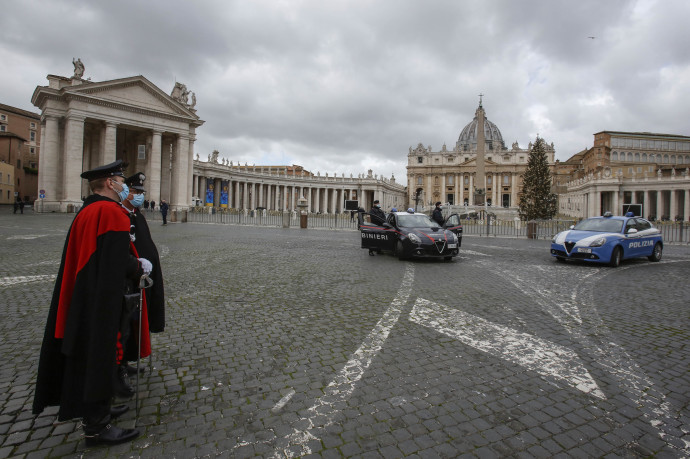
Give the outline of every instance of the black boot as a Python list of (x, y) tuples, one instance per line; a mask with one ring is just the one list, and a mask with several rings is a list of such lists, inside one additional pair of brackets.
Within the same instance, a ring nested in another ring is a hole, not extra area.
[[(127, 363), (125, 366), (128, 374), (131, 375), (136, 375), (137, 372), (137, 368)], [(145, 369), (144, 366), (140, 366), (139, 371), (140, 373), (144, 373)]]
[(119, 417), (128, 411), (129, 407), (126, 405), (116, 405), (110, 407), (110, 417), (111, 419), (115, 419)]
[(109, 445), (113, 445), (133, 440), (139, 437), (140, 433), (138, 429), (123, 429), (108, 423), (104, 426), (100, 425), (84, 425), (85, 442), (86, 446)]
[(133, 396), (135, 392), (130, 383), (127, 373), (127, 369), (122, 365), (118, 365), (115, 370), (113, 378), (113, 391), (115, 395), (121, 397), (125, 398), (129, 398)]

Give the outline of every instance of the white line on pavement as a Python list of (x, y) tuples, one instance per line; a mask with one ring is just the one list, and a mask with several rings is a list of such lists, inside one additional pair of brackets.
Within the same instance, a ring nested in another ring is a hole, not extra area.
[(339, 403), (349, 399), (354, 390), (356, 385), (381, 349), (391, 330), (397, 322), (403, 307), (407, 302), (411, 293), (414, 277), (414, 264), (408, 262), (402, 283), (393, 301), (377, 324), (364, 340), (359, 348), (353, 353), (348, 361), (326, 388), (323, 395), (308, 409), (309, 416), (298, 420), (297, 425), (307, 425), (303, 430), (293, 429), (293, 432), (279, 441), (272, 457), (294, 457), (312, 453), (306, 444), (310, 441), (317, 440), (314, 430), (331, 425), (338, 411), (336, 407)]
[(0, 287), (4, 287), (19, 284), (40, 281), (51, 280), (49, 281), (55, 280), (57, 276), (54, 274), (49, 275), (42, 275), (26, 276), (22, 276), (6, 277), (0, 278)]
[(275, 413), (279, 411), (285, 406), (295, 393), (295, 389), (291, 389), (285, 396), (280, 399), (272, 409), (271, 411)]
[(416, 302), (410, 314), (411, 321), (435, 330), (491, 355), (524, 367), (548, 377), (566, 382), (581, 391), (602, 399), (606, 398), (580, 360), (576, 353), (567, 348), (540, 338), (499, 325), (477, 316), (419, 298)]

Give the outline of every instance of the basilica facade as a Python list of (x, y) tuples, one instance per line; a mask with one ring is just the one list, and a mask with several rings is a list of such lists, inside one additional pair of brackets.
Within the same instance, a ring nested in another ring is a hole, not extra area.
[[(517, 209), (522, 185), (522, 176), (527, 166), (528, 159), (532, 146), (531, 141), (527, 148), (520, 148), (517, 142), (513, 143), (510, 148), (506, 147), (501, 131), (494, 123), (488, 120), (480, 100), (474, 119), (463, 128), (454, 147), (450, 149), (444, 144), (440, 150), (434, 151), (431, 146), (424, 146), (421, 142), (414, 148), (410, 147), (407, 162), (408, 198), (411, 204), (421, 208), (430, 206), (439, 201), (445, 205), (470, 207), (485, 204), (495, 207)], [(553, 171), (555, 152), (553, 143), (547, 145), (547, 159)]]

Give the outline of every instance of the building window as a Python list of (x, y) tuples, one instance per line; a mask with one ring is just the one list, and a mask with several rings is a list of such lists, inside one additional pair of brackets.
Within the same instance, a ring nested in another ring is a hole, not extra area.
[(642, 167), (637, 167), (637, 173), (641, 173), (642, 171)]
[(448, 162), (452, 162), (454, 161), (454, 157), (449, 157), (448, 160)]
[(509, 183), (509, 177), (508, 175), (504, 175), (503, 177), (503, 181), (504, 185), (508, 185)]
[(437, 163), (439, 163), (439, 158), (435, 158), (435, 163), (439, 164)]
[(31, 131), (30, 134), (30, 140), (31, 142), (35, 142), (36, 138), (36, 133), (35, 131)]
[(649, 166), (648, 171), (650, 172), (654, 172), (654, 166)]
[(0, 132), (6, 132), (6, 125), (2, 124), (0, 124)]
[(451, 174), (449, 177), (448, 175), (448, 185), (454, 185), (454, 178)]
[(643, 153), (642, 156), (642, 162), (648, 162), (648, 157), (646, 153)]
[(492, 177), (488, 177), (487, 179), (487, 183), (490, 184), (492, 183)]
[(612, 152), (611, 156), (611, 160), (613, 161), (617, 161), (618, 159), (618, 153), (619, 152), (615, 151), (613, 152)]
[(35, 153), (35, 147), (30, 147), (30, 154), (34, 155)]
[(635, 153), (635, 161), (638, 162), (640, 161), (640, 155), (639, 153)]
[(469, 179), (466, 175), (464, 178), (464, 184), (468, 185), (467, 184), (469, 183)]
[(36, 129), (36, 124), (35, 122), (31, 122), (30, 125), (30, 129)]
[(423, 162), (423, 157), (419, 156), (418, 158), (417, 156), (417, 160), (418, 164), (422, 164)]
[(21, 169), (21, 160), (19, 159), (17, 159), (17, 169)]
[(0, 114), (0, 121), (5, 122), (7, 121), (7, 115), (3, 114)]
[(522, 162), (524, 162), (524, 158), (522, 155), (520, 158), (519, 156), (519, 161)]
[(421, 176), (420, 176), (418, 177), (417, 178), (417, 185), (422, 185), (422, 180), (423, 180)]

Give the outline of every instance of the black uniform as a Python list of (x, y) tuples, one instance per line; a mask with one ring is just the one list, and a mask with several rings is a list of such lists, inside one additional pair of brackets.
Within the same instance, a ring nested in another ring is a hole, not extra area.
[(438, 226), (442, 226), (444, 222), (444, 219), (442, 214), (442, 210), (440, 207), (436, 207), (433, 212), (432, 215), (432, 219), (440, 225)]
[(385, 215), (383, 211), (378, 207), (373, 207), (370, 212), (370, 214), (371, 222), (378, 225), (382, 225), (385, 221)]

